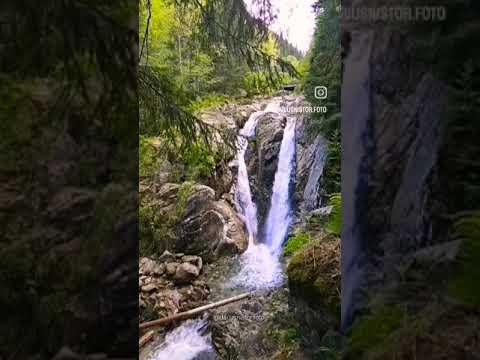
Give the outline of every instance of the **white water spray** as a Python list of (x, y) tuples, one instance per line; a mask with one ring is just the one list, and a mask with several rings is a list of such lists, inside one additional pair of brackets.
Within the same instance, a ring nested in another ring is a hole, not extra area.
[(211, 343), (210, 335), (202, 335), (204, 329), (207, 324), (205, 320), (189, 320), (166, 335), (165, 341), (151, 353), (147, 360), (191, 360), (201, 353), (213, 353), (213, 349)]
[(238, 165), (238, 180), (235, 195), (235, 201), (237, 205), (237, 209), (244, 217), (249, 237), (249, 246), (253, 245), (256, 241), (258, 229), (257, 216), (257, 208), (252, 199), (251, 191), (245, 159), (245, 154), (248, 147), (248, 140), (254, 136), (256, 127), (259, 119), (264, 113), (260, 111), (252, 114), (243, 128), (240, 132), (240, 136), (238, 138), (238, 151), (237, 155)]

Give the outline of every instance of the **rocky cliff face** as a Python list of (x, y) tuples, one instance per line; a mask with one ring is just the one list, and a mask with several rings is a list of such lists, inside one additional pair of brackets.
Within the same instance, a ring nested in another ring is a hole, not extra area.
[[(447, 86), (435, 73), (431, 65), (419, 58), (416, 40), (420, 36), (414, 33), (413, 26), (398, 28), (344, 21), (344, 38), (349, 39), (346, 53), (342, 100), (342, 144), (343, 152), (342, 175), (343, 223), (342, 250), (342, 320), (344, 327), (349, 327), (357, 310), (365, 305), (359, 295), (360, 287), (373, 288), (387, 282), (394, 282), (396, 278), (396, 268), (402, 260), (417, 253), (420, 249), (446, 241), (445, 226), (437, 216), (444, 206), (438, 197), (440, 156), (445, 136)], [(368, 6), (366, 1), (356, 1), (354, 7)], [(349, 0), (345, 6), (352, 6), (353, 2)]]
[[(262, 118), (258, 125), (255, 139), (250, 142), (246, 157), (247, 165), (250, 176), (253, 196), (258, 208), (260, 229), (264, 222), (270, 203), (270, 198), (278, 161), (278, 155), (283, 136), (283, 130), (286, 123), (286, 117), (271, 113)], [(327, 142), (322, 135), (312, 136), (309, 132), (309, 117), (305, 114), (298, 113), (288, 115), (296, 117), (296, 164), (294, 200), (296, 211), (305, 214), (320, 207), (321, 203), (320, 192), (321, 180), (327, 156), (326, 152)], [(283, 99), (282, 106), (299, 107), (309, 105), (302, 96), (288, 96)]]
[(274, 113), (270, 113), (260, 119), (259, 123), (256, 130), (256, 135), (254, 139), (250, 141), (246, 156), (246, 161), (250, 179), (253, 201), (257, 204), (259, 229), (263, 228), (270, 204), (270, 199), (278, 162), (278, 156), (283, 137), (284, 127), (287, 120), (282, 116)]
[(304, 115), (300, 115), (297, 120), (296, 134), (297, 154), (295, 197), (298, 207), (301, 211), (308, 212), (318, 208), (321, 204), (320, 192), (321, 180), (323, 173), (327, 155), (327, 140), (321, 135), (313, 136), (309, 134), (308, 127), (308, 117)]

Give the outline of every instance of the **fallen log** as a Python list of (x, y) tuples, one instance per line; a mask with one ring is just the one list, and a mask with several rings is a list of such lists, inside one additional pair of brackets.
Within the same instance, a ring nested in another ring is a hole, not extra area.
[(253, 293), (246, 293), (239, 295), (226, 299), (183, 312), (160, 319), (142, 323), (138, 326), (140, 330), (144, 330), (149, 328), (165, 326), (176, 321), (188, 319), (200, 314), (208, 310), (223, 306), (250, 297)]
[(155, 331), (150, 331), (148, 332), (140, 338), (139, 343), (139, 347), (140, 349), (146, 344), (153, 339), (155, 333), (153, 332)]

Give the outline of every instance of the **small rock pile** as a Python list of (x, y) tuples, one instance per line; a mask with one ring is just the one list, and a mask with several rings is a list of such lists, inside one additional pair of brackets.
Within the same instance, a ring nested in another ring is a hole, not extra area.
[(197, 279), (202, 270), (203, 264), (202, 258), (198, 256), (179, 254), (175, 254), (165, 251), (158, 260), (145, 257), (140, 259), (139, 276), (139, 297), (140, 315), (143, 321), (153, 317), (157, 318), (171, 315), (203, 305), (210, 292), (206, 283)]

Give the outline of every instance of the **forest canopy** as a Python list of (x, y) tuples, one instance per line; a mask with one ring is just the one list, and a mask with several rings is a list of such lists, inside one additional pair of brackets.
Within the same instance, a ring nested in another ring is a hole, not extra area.
[(282, 37), (269, 31), (268, 24), (273, 18), (269, 1), (259, 1), (259, 12), (255, 17), (248, 12), (243, 2), (234, 0), (223, 1), (215, 0), (202, 1), (192, 0), (142, 0), (140, 7), (140, 22), (139, 26), (140, 42), (139, 92), (140, 100), (140, 134), (152, 136), (164, 135), (169, 139), (180, 133), (184, 139), (193, 139), (202, 125), (194, 115), (195, 110), (224, 102), (229, 98), (267, 94), (278, 89), (280, 84), (291, 82), (300, 76), (302, 54)]

